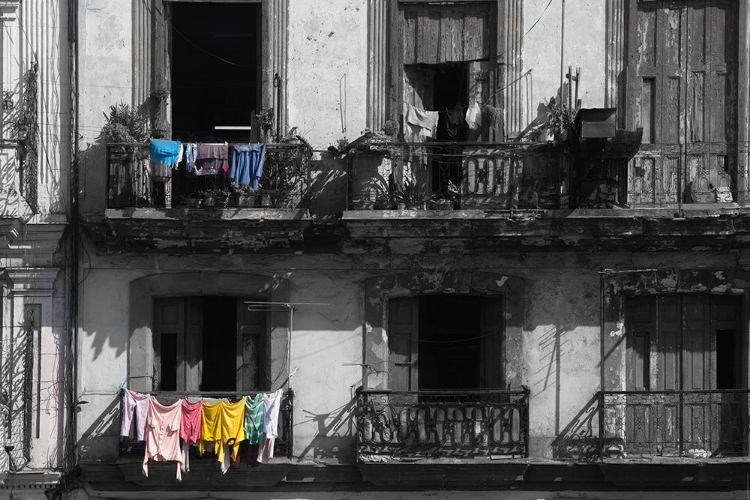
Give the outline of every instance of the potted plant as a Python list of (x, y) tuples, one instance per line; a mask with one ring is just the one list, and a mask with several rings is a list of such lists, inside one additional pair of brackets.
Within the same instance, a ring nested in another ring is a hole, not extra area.
[(440, 193), (436, 194), (433, 203), (434, 208), (438, 210), (452, 210), (459, 200), (459, 191), (456, 185), (452, 181), (448, 181), (444, 190)]
[(209, 210), (217, 208), (225, 208), (228, 204), (229, 198), (229, 194), (226, 190), (220, 189), (208, 189), (197, 192), (203, 199), (203, 208)]
[(399, 208), (403, 207), (407, 209), (412, 209), (425, 208), (426, 203), (430, 200), (431, 194), (425, 184), (414, 179), (406, 179), (401, 186), (397, 185), (393, 193), (393, 197)]
[(228, 185), (229, 197), (229, 203), (231, 206), (242, 207), (251, 207), (255, 206), (256, 191), (250, 186), (241, 186), (234, 181), (230, 181)]

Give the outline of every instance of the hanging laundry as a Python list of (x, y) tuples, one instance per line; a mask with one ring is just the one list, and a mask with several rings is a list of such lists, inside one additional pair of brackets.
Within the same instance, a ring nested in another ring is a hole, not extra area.
[(274, 450), (275, 440), (278, 436), (278, 420), (283, 390), (279, 390), (269, 395), (264, 395), (263, 400), (263, 436), (258, 453), (258, 462), (265, 463), (274, 456)]
[(247, 396), (245, 401), (246, 405), (245, 410), (245, 419), (244, 424), (245, 436), (249, 443), (250, 444), (258, 444), (260, 443), (263, 431), (263, 411), (264, 407), (263, 402), (263, 394), (258, 393), (254, 398)]
[(208, 175), (224, 175), (228, 169), (228, 145), (225, 143), (211, 143), (207, 144), (197, 144), (196, 153), (196, 174), (201, 176)]
[(177, 480), (181, 480), (182, 454), (179, 441), (182, 415), (182, 400), (168, 406), (161, 405), (152, 395), (149, 400), (146, 440), (146, 448), (142, 468), (143, 474), (148, 478), (148, 463), (150, 459), (163, 462), (172, 461), (177, 462), (176, 473)]
[(471, 104), (467, 110), (466, 116), (465, 120), (471, 130), (475, 130), (482, 125), (482, 113), (479, 105), (476, 101)]
[(221, 425), (220, 421), (221, 415), (221, 400), (205, 398), (202, 401), (201, 436), (199, 442), (199, 454), (204, 454), (206, 443), (214, 443), (214, 451), (221, 462), (219, 453), (221, 446)]
[(183, 160), (184, 156), (184, 146), (181, 142), (180, 144), (177, 157), (175, 163), (175, 168)]
[(202, 414), (202, 402), (199, 400), (192, 402), (183, 399), (182, 404), (182, 416), (180, 428), (180, 437), (182, 440), (182, 451), (183, 463), (182, 472), (189, 472), (189, 447), (198, 443), (201, 436)]
[(150, 139), (150, 153), (152, 158), (157, 164), (165, 166), (169, 168), (173, 168), (177, 162), (181, 145), (181, 142), (159, 139)]
[(265, 144), (235, 144), (230, 146), (230, 164), (228, 177), (236, 182), (241, 186), (249, 186), (254, 189), (258, 189), (258, 183), (262, 175), (263, 168), (265, 157)]
[(221, 449), (222, 461), (222, 471), (224, 474), (229, 467), (228, 462), (230, 457), (233, 462), (237, 459), (240, 443), (245, 440), (244, 426), (245, 420), (245, 406), (246, 408), (245, 396), (234, 402), (230, 402), (225, 400), (220, 402), (221, 437), (222, 445)]
[(503, 114), (501, 109), (493, 106), (486, 105), (484, 109), (486, 114), (489, 118), (489, 128), (494, 137), (490, 137), (494, 141), (505, 141), (505, 131)]
[(435, 138), (436, 134), (439, 117), (439, 112), (435, 111), (427, 111), (420, 109), (406, 103), (406, 111), (405, 120), (407, 125), (410, 130), (412, 138), (425, 137)]
[(133, 418), (135, 413), (135, 423), (136, 431), (135, 436), (138, 441), (144, 441), (148, 411), (149, 401), (149, 395), (135, 392), (125, 389), (123, 392), (122, 405), (121, 428), (120, 435), (126, 437), (133, 438)]
[(185, 158), (186, 172), (192, 174), (196, 174), (196, 163), (197, 145), (193, 143), (186, 143), (185, 146)]

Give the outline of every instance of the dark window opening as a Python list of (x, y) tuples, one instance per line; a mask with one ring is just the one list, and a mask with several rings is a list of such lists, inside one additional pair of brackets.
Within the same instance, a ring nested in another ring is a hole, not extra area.
[(177, 335), (173, 333), (163, 333), (161, 336), (161, 356), (160, 385), (159, 389), (169, 391), (177, 390)]
[(716, 348), (717, 380), (716, 378), (717, 389), (735, 389), (739, 388), (738, 381), (739, 361), (738, 357), (740, 352), (739, 338), (736, 330), (718, 330), (716, 338)]
[(231, 391), (236, 390), (236, 381), (235, 370), (237, 329), (236, 324), (236, 304), (234, 298), (222, 297), (204, 297), (203, 302), (203, 368), (201, 386), (202, 391)]
[(423, 296), (419, 298), (419, 390), (480, 388), (481, 384), (480, 331), (480, 298), (471, 296), (443, 295), (439, 296)]
[(260, 3), (210, 3), (174, 2), (172, 6), (172, 30), (171, 90), (173, 138), (185, 141), (208, 142), (249, 142), (250, 130), (222, 130), (215, 127), (251, 126), (254, 113), (260, 112), (260, 74), (261, 14)]

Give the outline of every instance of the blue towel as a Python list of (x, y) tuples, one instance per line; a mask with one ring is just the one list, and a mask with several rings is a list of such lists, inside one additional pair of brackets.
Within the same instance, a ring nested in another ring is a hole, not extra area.
[(153, 159), (156, 163), (166, 165), (171, 168), (174, 167), (178, 157), (180, 145), (180, 142), (160, 139), (150, 139), (150, 153)]
[(241, 186), (250, 186), (254, 189), (258, 189), (258, 184), (262, 174), (265, 155), (265, 144), (251, 144), (239, 145), (235, 144), (230, 146), (230, 165), (228, 177), (236, 182)]

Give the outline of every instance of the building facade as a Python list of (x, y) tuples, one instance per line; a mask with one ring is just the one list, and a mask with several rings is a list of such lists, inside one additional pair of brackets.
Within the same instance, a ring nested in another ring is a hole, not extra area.
[[(78, 265), (69, 298), (75, 319), (75, 375), (76, 497), (153, 497), (167, 490), (189, 495), (283, 492), (535, 488), (637, 489), (742, 488), (750, 465), (748, 394), (748, 80), (747, 2), (727, 0), (568, 0), (564, 2), (381, 0), (300, 1), (92, 0), (70, 3), (75, 29), (67, 56), (74, 60), (77, 162), (72, 165), (80, 228), (72, 251)], [(180, 483), (174, 479), (174, 465), (151, 464), (149, 478), (141, 475), (142, 447), (119, 436), (123, 389), (152, 394), (168, 402), (187, 395), (226, 396), (285, 390), (277, 455), (269, 464), (220, 471), (215, 458), (195, 459)], [(266, 143), (264, 170), (254, 190), (233, 186), (223, 174), (194, 176), (185, 166), (166, 170), (150, 160), (146, 139), (103, 141), (100, 132), (113, 121), (111, 106), (120, 106), (133, 131), (190, 144)]]

